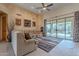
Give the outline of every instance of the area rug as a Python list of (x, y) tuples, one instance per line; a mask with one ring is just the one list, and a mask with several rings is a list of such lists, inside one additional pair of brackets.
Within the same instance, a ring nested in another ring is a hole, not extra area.
[(43, 40), (39, 40), (38, 47), (43, 50), (47, 52), (49, 52), (58, 44), (53, 44), (49, 42)]
[(60, 43), (63, 39), (59, 39), (51, 37), (38, 37), (37, 39), (39, 43), (38, 42), (38, 47), (43, 50), (47, 52), (50, 52), (54, 47)]

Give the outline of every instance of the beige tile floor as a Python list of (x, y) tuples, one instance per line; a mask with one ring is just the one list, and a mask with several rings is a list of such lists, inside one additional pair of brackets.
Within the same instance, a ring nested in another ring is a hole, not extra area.
[(54, 48), (48, 53), (47, 53), (44, 51), (43, 51), (40, 49), (39, 48), (35, 51), (27, 55), (30, 56), (43, 56), (41, 55), (46, 56), (79, 56), (79, 42), (75, 42), (67, 40), (64, 40), (61, 42)]
[(11, 43), (7, 42), (0, 42), (0, 56), (14, 56), (14, 53), (12, 48)]
[[(64, 40), (61, 42), (54, 48), (48, 53), (44, 51), (39, 48), (37, 48), (37, 50), (33, 52), (26, 55), (27, 56), (79, 56), (79, 42), (75, 42), (67, 40)], [(1, 44), (0, 42), (0, 56), (14, 56), (13, 50), (11, 44), (11, 43), (2, 42)]]

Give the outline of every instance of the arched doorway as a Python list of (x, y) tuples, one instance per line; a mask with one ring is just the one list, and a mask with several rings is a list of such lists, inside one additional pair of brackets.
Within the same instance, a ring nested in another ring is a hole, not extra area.
[(7, 14), (1, 11), (0, 12), (0, 41), (8, 41), (7, 36), (8, 31), (7, 30)]

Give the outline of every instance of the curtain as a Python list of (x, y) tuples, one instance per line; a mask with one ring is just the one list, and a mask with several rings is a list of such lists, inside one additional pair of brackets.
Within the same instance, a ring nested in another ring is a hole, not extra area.
[(79, 42), (79, 11), (76, 11), (74, 14), (74, 18), (75, 16), (74, 20), (74, 24), (73, 35), (73, 39), (75, 42)]
[(44, 21), (44, 32), (43, 36), (46, 36), (46, 24), (47, 20), (45, 18)]

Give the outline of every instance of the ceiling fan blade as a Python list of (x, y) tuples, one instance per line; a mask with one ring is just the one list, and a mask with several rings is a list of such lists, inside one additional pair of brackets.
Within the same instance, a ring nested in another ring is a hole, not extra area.
[(42, 6), (45, 7), (44, 3), (42, 3)]
[(42, 9), (42, 7), (38, 7), (35, 9)]
[(48, 7), (53, 6), (53, 3), (52, 3), (48, 5), (46, 6)]

